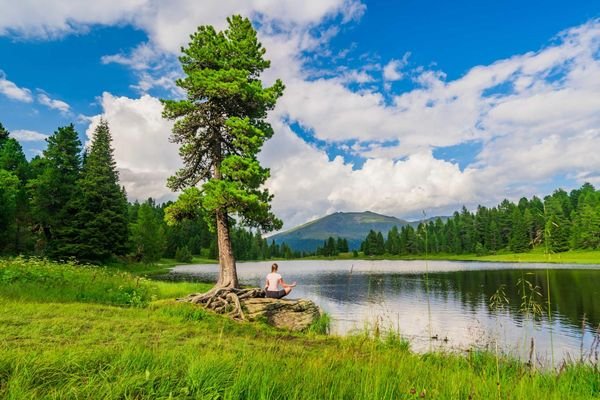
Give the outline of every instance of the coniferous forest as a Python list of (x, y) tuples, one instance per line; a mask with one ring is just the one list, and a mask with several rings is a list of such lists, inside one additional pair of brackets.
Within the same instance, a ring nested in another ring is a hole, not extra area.
[(570, 250), (600, 248), (600, 192), (588, 183), (568, 193), (560, 188), (542, 200), (535, 196), (530, 199), (522, 198), (516, 204), (505, 199), (496, 207), (479, 206), (475, 212), (471, 212), (464, 207), (445, 220), (438, 218), (421, 223), (415, 228), (409, 224), (399, 228), (393, 227), (385, 236), (380, 232), (371, 231), (362, 243), (361, 248), (365, 255), (401, 255), (446, 254), (473, 254), (482, 255), (493, 254), (500, 251), (519, 253), (530, 251), (535, 247), (542, 247), (547, 253), (558, 253)]
[[(108, 262), (116, 257), (126, 261), (152, 263), (164, 257), (184, 262), (191, 261), (193, 256), (216, 259), (218, 255), (216, 236), (210, 229), (202, 215), (170, 225), (165, 222), (165, 211), (173, 202), (158, 204), (151, 198), (143, 202), (127, 203), (125, 189), (121, 187), (111, 145), (110, 125), (103, 120), (96, 129), (90, 145), (84, 148), (73, 125), (58, 128), (47, 140), (47, 148), (43, 154), (27, 161), (20, 143), (0, 124), (0, 254), (7, 255), (21, 254), (42, 256), (54, 259), (76, 259), (83, 262)], [(236, 260), (251, 260), (286, 257), (291, 258), (295, 255), (287, 245), (268, 244), (259, 232), (252, 232), (237, 226), (232, 229), (232, 239)]]
[[(127, 261), (153, 263), (164, 257), (187, 263), (195, 256), (218, 259), (216, 236), (202, 215), (173, 224), (165, 223), (165, 211), (173, 202), (159, 204), (150, 198), (143, 202), (127, 203), (125, 190), (120, 184), (111, 146), (111, 136), (108, 122), (102, 121), (98, 126), (88, 147), (84, 148), (73, 125), (58, 128), (47, 140), (47, 150), (28, 161), (19, 142), (0, 124), (0, 254), (10, 255), (19, 254), (43, 256), (55, 259), (73, 258), (85, 262), (106, 262), (116, 257)], [(505, 199), (496, 207), (479, 206), (473, 213), (465, 208), (449, 217), (432, 219), (417, 226), (407, 225), (384, 232), (370, 232), (359, 249), (367, 256), (379, 255), (470, 254), (484, 255), (505, 252), (522, 253), (539, 246), (551, 254), (574, 249), (600, 249), (600, 192), (588, 183), (568, 193), (560, 189), (542, 199), (536, 197), (520, 199), (517, 204)], [(311, 255), (330, 257), (350, 251), (347, 239), (330, 237), (313, 253), (296, 251), (284, 243), (278, 244), (262, 237), (261, 233), (236, 226), (231, 230), (234, 254), (237, 260), (256, 260), (276, 258), (297, 258)]]

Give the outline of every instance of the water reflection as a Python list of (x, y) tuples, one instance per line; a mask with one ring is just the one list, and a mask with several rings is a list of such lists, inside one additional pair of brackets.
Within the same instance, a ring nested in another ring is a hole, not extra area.
[[(410, 339), (414, 351), (425, 351), (431, 346), (443, 349), (465, 349), (474, 346), (486, 347), (498, 339), (504, 351), (522, 358), (528, 358), (532, 336), (535, 344), (535, 352), (540, 360), (549, 360), (551, 351), (551, 333), (556, 360), (565, 357), (579, 358), (582, 352), (588, 352), (593, 341), (593, 335), (600, 322), (600, 271), (597, 266), (485, 263), (400, 261), (290, 261), (280, 263), (280, 270), (286, 280), (300, 283), (291, 296), (311, 298), (333, 317), (333, 333), (342, 334), (358, 330), (371, 329), (376, 325), (383, 329), (391, 329)], [(544, 307), (544, 314), (534, 319), (521, 311), (522, 291), (517, 283), (520, 279), (526, 279), (539, 289), (541, 296), (535, 300)], [(262, 286), (266, 274), (269, 270), (270, 262), (239, 263), (238, 271), (242, 284)], [(197, 275), (205, 279), (216, 279), (217, 266), (213, 265), (179, 266), (172, 272)], [(498, 311), (491, 310), (489, 298), (503, 284), (509, 303), (506, 309)], [(548, 320), (547, 307), (548, 287), (550, 291), (552, 323)]]

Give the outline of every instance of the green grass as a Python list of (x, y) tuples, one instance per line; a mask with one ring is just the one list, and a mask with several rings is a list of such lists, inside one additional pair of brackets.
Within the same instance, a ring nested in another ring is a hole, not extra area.
[[(184, 292), (205, 289), (207, 285), (184, 283), (156, 283), (114, 270), (103, 270), (101, 278), (97, 269), (17, 259), (0, 263), (0, 277), (12, 276), (11, 281), (1, 283), (0, 300), (0, 398), (13, 399), (169, 399), (409, 399), (430, 398), (436, 399), (497, 398), (524, 399), (588, 399), (600, 395), (600, 375), (592, 366), (570, 365), (558, 374), (536, 372), (511, 359), (500, 359), (500, 381), (497, 387), (495, 358), (488, 353), (471, 352), (466, 355), (437, 353), (422, 355), (411, 353), (407, 342), (397, 335), (374, 338), (363, 335), (344, 338), (330, 337), (315, 332), (300, 334), (276, 330), (260, 323), (238, 323), (189, 304), (177, 303), (167, 298)], [(109, 288), (129, 287), (137, 282), (160, 300), (151, 300), (145, 304), (115, 303)], [(4, 288), (18, 286), (31, 289), (37, 284), (38, 295), (13, 296), (16, 290)], [(77, 286), (77, 282), (89, 283), (94, 272), (103, 289), (89, 289), (89, 284)], [(86, 293), (86, 302), (68, 300), (73, 293)], [(59, 285), (71, 294), (59, 297), (55, 288)]]
[(192, 292), (203, 292), (209, 289), (211, 284), (201, 283), (175, 283), (155, 281), (151, 281), (141, 276), (137, 276), (111, 268), (87, 265), (83, 266), (70, 263), (61, 264), (39, 259), (30, 259), (16, 258), (0, 260), (0, 296), (7, 299), (42, 302), (70, 302), (93, 303), (141, 307), (147, 306), (153, 300), (183, 296)]
[[(545, 254), (541, 248), (538, 248), (526, 253), (510, 253), (499, 252), (498, 254), (481, 256), (474, 254), (429, 254), (427, 259), (434, 260), (469, 261), (492, 262), (513, 262), (536, 263), (562, 263), (585, 264), (600, 264), (600, 250), (574, 250), (561, 253)], [(334, 260), (338, 259), (345, 260), (422, 260), (426, 257), (422, 255), (396, 256), (387, 254), (380, 256), (364, 256), (361, 252), (357, 258), (353, 257), (352, 253), (343, 253), (335, 257), (308, 257), (304, 259)]]

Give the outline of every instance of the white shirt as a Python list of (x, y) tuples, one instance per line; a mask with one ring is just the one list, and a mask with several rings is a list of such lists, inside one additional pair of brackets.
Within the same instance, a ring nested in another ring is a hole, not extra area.
[(275, 272), (273, 272), (268, 274), (266, 278), (268, 283), (267, 291), (275, 291), (279, 290), (278, 288), (278, 284), (282, 277), (281, 275)]

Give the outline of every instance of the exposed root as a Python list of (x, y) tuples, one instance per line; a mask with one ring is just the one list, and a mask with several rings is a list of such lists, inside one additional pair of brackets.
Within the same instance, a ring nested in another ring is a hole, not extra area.
[(258, 298), (265, 297), (265, 291), (259, 288), (240, 289), (234, 288), (219, 288), (217, 287), (204, 294), (191, 294), (184, 298), (178, 299), (178, 301), (188, 302), (201, 305), (205, 308), (221, 314), (226, 314), (234, 319), (243, 320), (247, 320), (240, 301), (251, 298)]

